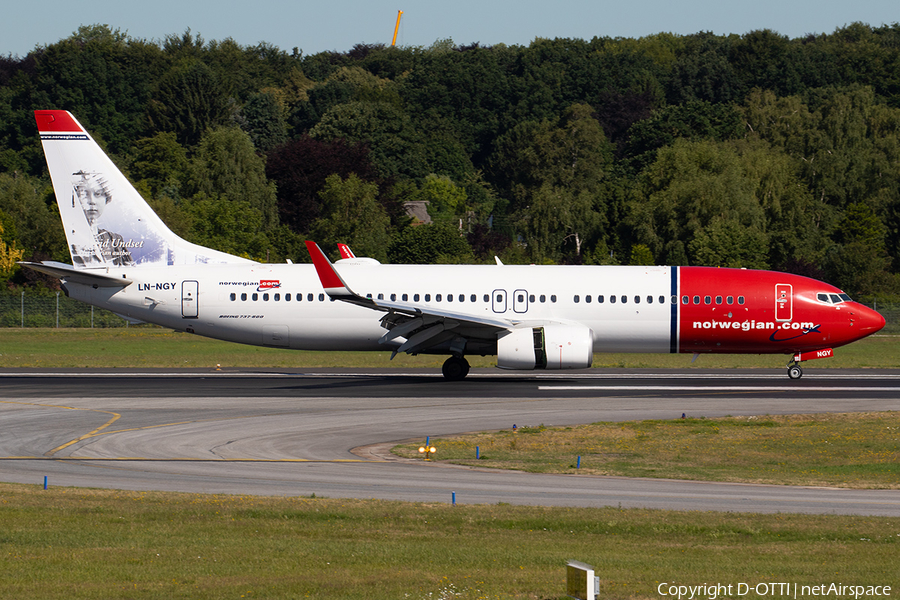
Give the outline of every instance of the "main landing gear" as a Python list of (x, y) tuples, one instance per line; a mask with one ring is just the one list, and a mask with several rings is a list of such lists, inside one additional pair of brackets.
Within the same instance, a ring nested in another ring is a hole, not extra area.
[(450, 356), (444, 363), (442, 367), (442, 373), (445, 379), (449, 381), (459, 381), (464, 379), (469, 372), (470, 366), (466, 359), (460, 356)]

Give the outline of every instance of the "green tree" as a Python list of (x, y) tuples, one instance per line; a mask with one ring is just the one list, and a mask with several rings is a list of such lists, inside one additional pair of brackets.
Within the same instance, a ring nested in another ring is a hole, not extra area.
[(604, 185), (612, 159), (612, 148), (588, 105), (575, 104), (556, 120), (522, 123), (498, 140), (491, 166), (492, 172), (510, 199), (533, 262), (559, 261), (567, 254), (568, 260), (581, 261), (582, 245), (590, 239), (603, 236), (607, 224)]
[(474, 262), (474, 256), (471, 248), (458, 228), (452, 223), (445, 221), (441, 221), (428, 225), (410, 226), (402, 229), (394, 235), (388, 254), (391, 263), (400, 264), (464, 264)]
[[(0, 278), (7, 279), (16, 267), (17, 261), (21, 260), (24, 254), (24, 250), (17, 248), (15, 242), (7, 243), (4, 238), (4, 229), (2, 223), (2, 219), (0, 219)], [(3, 213), (0, 213), (1, 218)]]
[[(660, 149), (656, 161), (641, 173), (643, 186), (631, 205), (630, 222), (638, 243), (646, 244), (653, 252), (659, 264), (705, 264), (709, 261), (753, 256), (757, 239), (765, 239), (765, 214), (754, 194), (757, 182), (743, 171), (740, 157), (734, 149), (720, 142), (677, 140), (672, 146)], [(744, 241), (752, 244), (737, 252), (723, 244), (731, 242), (725, 238), (726, 233), (742, 228), (750, 232)], [(750, 266), (763, 267), (767, 265), (767, 257), (763, 254), (755, 258)]]
[(192, 227), (188, 239), (192, 242), (232, 254), (264, 261), (270, 244), (261, 229), (263, 219), (260, 211), (245, 200), (231, 200), (224, 197), (210, 197), (201, 192), (185, 203), (184, 208), (188, 215)]
[(406, 177), (417, 178), (426, 176), (430, 172), (427, 162), (421, 152), (422, 137), (407, 114), (393, 104), (381, 102), (350, 102), (332, 107), (310, 131), (310, 138), (326, 141), (342, 138), (350, 142), (361, 142), (369, 145), (371, 160), (383, 177)]
[(638, 266), (647, 265), (655, 265), (653, 254), (647, 246), (643, 244), (636, 244), (632, 246), (629, 264)]
[(239, 119), (242, 129), (249, 134), (254, 145), (260, 152), (267, 152), (276, 146), (287, 141), (287, 128), (282, 111), (275, 96), (269, 93), (258, 93), (251, 96), (249, 100), (241, 110)]
[(467, 207), (466, 203), (467, 197), (465, 190), (457, 186), (449, 177), (431, 174), (426, 177), (424, 182), (414, 197), (415, 200), (428, 202), (428, 214), (435, 220), (455, 220), (464, 215)]
[(323, 202), (322, 216), (311, 225), (311, 236), (322, 248), (335, 249), (337, 243), (347, 243), (358, 256), (370, 257), (383, 262), (387, 260), (387, 250), (390, 244), (390, 219), (377, 199), (378, 186), (364, 181), (354, 174), (350, 174), (345, 180), (337, 175), (329, 176), (320, 194)]
[(42, 182), (24, 175), (15, 175), (3, 173), (0, 176), (0, 211), (8, 217), (5, 240), (16, 242), (16, 247), (24, 251), (24, 257), (29, 260), (36, 259), (50, 259), (68, 263), (70, 257), (54, 196)]
[(148, 192), (154, 198), (163, 195), (176, 199), (181, 197), (181, 182), (187, 175), (188, 162), (187, 155), (183, 147), (178, 143), (174, 132), (161, 132), (152, 137), (139, 139), (135, 143), (133, 149), (134, 158), (130, 171), (132, 178), (137, 181), (137, 185)]
[(264, 160), (256, 153), (248, 134), (236, 128), (220, 128), (209, 131), (202, 137), (196, 153), (190, 163), (188, 180), (186, 186), (188, 195), (203, 193), (210, 198), (221, 197), (237, 203), (243, 202), (257, 210), (261, 216), (260, 228), (265, 231), (273, 229), (278, 225), (278, 218), (275, 185), (266, 179)]
[(205, 130), (223, 125), (228, 122), (230, 115), (230, 91), (220, 76), (202, 61), (197, 59), (184, 59), (178, 63), (160, 79), (148, 109), (148, 115), (152, 129), (175, 132), (180, 143), (186, 146), (192, 146), (198, 143)]

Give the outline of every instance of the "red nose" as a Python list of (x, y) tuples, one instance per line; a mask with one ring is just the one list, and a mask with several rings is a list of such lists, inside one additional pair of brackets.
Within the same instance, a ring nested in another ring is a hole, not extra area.
[(854, 310), (856, 323), (860, 337), (868, 336), (879, 331), (885, 326), (886, 322), (883, 316), (877, 312), (862, 305), (857, 305)]

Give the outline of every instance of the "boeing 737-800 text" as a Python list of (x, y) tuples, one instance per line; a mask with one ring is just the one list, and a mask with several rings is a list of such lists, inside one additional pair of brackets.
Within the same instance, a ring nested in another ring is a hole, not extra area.
[(248, 344), (308, 350), (366, 350), (450, 355), (442, 370), (447, 379), (464, 379), (469, 368), (465, 355), (496, 355), (498, 367), (522, 370), (588, 368), (595, 352), (709, 353), (789, 354), (788, 376), (801, 377), (800, 361), (831, 356), (833, 350), (882, 329), (885, 319), (831, 285), (802, 276), (768, 271), (700, 267), (460, 265), (385, 265), (341, 248), (342, 259), (332, 264), (315, 243), (306, 242), (314, 264), (263, 264), (193, 244), (173, 234), (78, 122), (67, 111), (43, 110), (35, 113), (73, 263), (23, 263), (61, 279), (66, 295), (136, 320), (219, 339)]

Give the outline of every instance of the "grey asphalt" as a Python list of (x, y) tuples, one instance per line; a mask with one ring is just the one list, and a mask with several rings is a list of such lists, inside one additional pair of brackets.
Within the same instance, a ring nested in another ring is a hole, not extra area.
[(525, 374), (475, 370), (465, 382), (446, 382), (429, 372), (378, 371), (150, 371), (134, 372), (44, 372), (0, 371), (0, 481), (40, 484), (47, 475), (50, 485), (210, 493), (371, 498), (440, 502), (475, 503), (639, 507), (705, 511), (826, 513), (900, 516), (900, 491), (827, 489), (565, 475), (541, 475), (398, 461), (387, 450), (396, 442), (457, 433), (537, 425), (567, 425), (600, 421), (734, 415), (900, 410), (900, 371), (810, 371), (799, 381), (789, 381), (782, 371), (650, 371), (598, 370), (560, 374)]

